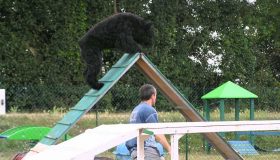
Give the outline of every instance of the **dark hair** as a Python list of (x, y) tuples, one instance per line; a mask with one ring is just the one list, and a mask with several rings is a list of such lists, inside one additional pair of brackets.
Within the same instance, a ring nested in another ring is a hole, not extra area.
[(139, 90), (140, 97), (141, 101), (148, 100), (150, 99), (152, 95), (156, 93), (156, 90), (154, 86), (150, 84), (144, 84)]

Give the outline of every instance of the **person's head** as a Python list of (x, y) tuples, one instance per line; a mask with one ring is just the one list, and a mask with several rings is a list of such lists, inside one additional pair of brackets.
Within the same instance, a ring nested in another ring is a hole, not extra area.
[(141, 101), (145, 101), (150, 103), (151, 105), (155, 105), (156, 101), (157, 92), (155, 87), (153, 85), (149, 84), (144, 84), (139, 90), (140, 97)]

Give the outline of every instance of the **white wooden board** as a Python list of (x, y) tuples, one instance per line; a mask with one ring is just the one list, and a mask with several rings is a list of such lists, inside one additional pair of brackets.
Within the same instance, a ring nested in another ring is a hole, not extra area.
[[(181, 135), (189, 133), (223, 132), (244, 131), (252, 131), (275, 130), (280, 130), (280, 121), (275, 120), (273, 121), (234, 121), (212, 122), (188, 122), (166, 123), (127, 124), (107, 125), (103, 125), (93, 129), (89, 129), (84, 133), (73, 138), (60, 144), (51, 146), (45, 150), (35, 155), (26, 157), (25, 156), (24, 160), (87, 160), (93, 160), (94, 156), (99, 154), (124, 142), (128, 140), (137, 137), (141, 137), (145, 135), (142, 133), (143, 129), (147, 129), (155, 134), (160, 134)], [(173, 151), (172, 157), (176, 157), (173, 159), (178, 159), (178, 144), (177, 144), (180, 137), (174, 137), (172, 144)], [(143, 146), (143, 144), (139, 144), (139, 146)], [(142, 149), (138, 151), (144, 151)]]

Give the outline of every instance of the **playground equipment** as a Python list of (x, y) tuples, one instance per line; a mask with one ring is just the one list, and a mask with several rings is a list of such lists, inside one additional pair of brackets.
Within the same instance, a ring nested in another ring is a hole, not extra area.
[[(240, 105), (239, 100), (242, 99), (249, 99), (250, 101), (250, 120), (254, 120), (254, 99), (259, 97), (258, 96), (251, 92), (230, 81), (228, 81), (215, 89), (201, 97), (204, 101), (204, 115), (206, 120), (210, 122), (210, 106), (209, 101), (211, 100), (215, 100), (219, 99), (218, 103), (219, 105), (220, 116), (220, 120), (223, 121), (225, 120), (224, 114), (225, 110), (225, 100), (228, 99), (234, 99), (235, 101), (235, 121), (239, 121), (240, 119)], [(240, 141), (240, 144), (238, 144), (238, 141), (236, 141), (231, 143), (234, 143), (235, 147), (240, 146), (240, 150), (244, 147), (244, 143), (248, 144), (246, 142)], [(209, 144), (205, 144), (206, 151), (209, 153), (210, 151), (210, 146)], [(252, 145), (253, 143), (253, 137), (250, 133), (249, 138)], [(239, 134), (235, 133), (235, 140), (239, 140)], [(250, 148), (254, 147), (251, 145), (251, 146), (247, 145), (249, 149)], [(224, 133), (220, 133), (224, 138)], [(251, 154), (253, 151), (249, 152), (247, 154)]]
[[(256, 137), (261, 136), (278, 136), (276, 137), (280, 136), (280, 132), (272, 131), (260, 131), (256, 132), (252, 131), (254, 132), (237, 132), (238, 135), (252, 135)], [(265, 152), (280, 152), (280, 148), (268, 149), (263, 148), (260, 146), (256, 146), (258, 145), (254, 144), (254, 148), (258, 151)]]
[(10, 140), (25, 140), (38, 141), (42, 139), (51, 129), (52, 128), (47, 127), (35, 126), (19, 126), (21, 127), (16, 127), (3, 132), (0, 134), (0, 138)]
[(216, 122), (186, 122), (164, 123), (156, 123), (134, 124), (126, 124), (106, 125), (102, 125), (93, 129), (88, 129), (83, 133), (69, 140), (56, 145), (49, 146), (48, 148), (36, 155), (24, 158), (30, 160), (89, 160), (94, 159), (95, 156), (128, 140), (132, 138), (137, 137), (137, 141), (138, 145), (137, 150), (137, 160), (144, 160), (144, 141), (147, 136), (150, 136), (146, 133), (153, 134), (169, 134), (171, 138), (171, 160), (179, 160), (178, 145), (179, 140), (184, 134), (199, 133), (220, 132), (253, 131), (276, 130), (280, 130), (280, 120), (275, 120), (273, 121), (238, 121)]
[[(39, 141), (45, 136), (46, 136), (51, 129), (52, 128), (47, 127), (37, 126), (20, 126), (18, 127), (12, 128), (1, 133), (0, 135), (0, 139), (13, 140), (24, 140), (35, 141)], [(64, 140), (70, 139), (71, 138), (68, 134), (64, 136)]]
[[(104, 77), (98, 80), (105, 85), (101, 89), (97, 91), (92, 89), (72, 108), (70, 110), (51, 130), (28, 154), (35, 153), (39, 151), (44, 150), (44, 148), (48, 148), (47, 146), (56, 144), (58, 142), (59, 138), (66, 134), (73, 125), (87, 112), (91, 109), (128, 70), (135, 64), (138, 69), (156, 86), (165, 97), (173, 103), (180, 112), (187, 120), (196, 122), (200, 122), (204, 121), (203, 117), (196, 111), (192, 105), (170, 82), (151, 62), (145, 55), (140, 53), (134, 54), (124, 54), (120, 60), (106, 73)], [(236, 153), (226, 141), (216, 133), (203, 133), (204, 137), (210, 142), (225, 159), (231, 159), (240, 160), (243, 158), (237, 153)], [(91, 141), (95, 143), (94, 139)]]
[(259, 155), (259, 154), (249, 141), (228, 141), (229, 144), (241, 155)]
[(251, 92), (230, 81), (228, 81), (215, 89), (201, 97), (205, 101), (204, 110), (206, 120), (210, 121), (210, 112), (209, 101), (215, 99), (220, 99), (219, 104), (220, 116), (220, 120), (223, 121), (225, 120), (224, 116), (225, 104), (225, 100), (228, 99), (234, 99), (235, 101), (235, 120), (239, 122), (240, 109), (239, 100), (242, 99), (250, 99), (250, 120), (254, 120), (254, 99), (259, 97), (258, 96)]

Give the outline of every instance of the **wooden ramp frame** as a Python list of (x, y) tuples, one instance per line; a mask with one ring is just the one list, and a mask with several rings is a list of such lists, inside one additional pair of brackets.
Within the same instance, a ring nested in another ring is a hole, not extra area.
[[(170, 82), (152, 63), (144, 54), (140, 53), (134, 54), (124, 54), (122, 58), (107, 72), (103, 78), (98, 81), (104, 83), (104, 86), (99, 90), (91, 90), (68, 112), (52, 129), (48, 134), (48, 135), (43, 138), (38, 145), (36, 145), (33, 149), (39, 148), (42, 146), (39, 144), (51, 145), (56, 144), (62, 136), (66, 134), (76, 123), (82, 116), (95, 106), (95, 105), (113, 86), (135, 63), (137, 68), (154, 84), (169, 101), (173, 103), (183, 116), (189, 121), (197, 122), (201, 122), (205, 121), (201, 115), (196, 111), (192, 105)], [(239, 160), (243, 159), (238, 153), (233, 150), (229, 144), (221, 137), (216, 133), (203, 133), (203, 135), (217, 150), (225, 159), (230, 159)]]
[(138, 142), (137, 153), (138, 160), (144, 160), (144, 140), (148, 135), (143, 131), (147, 130), (151, 133), (156, 134), (170, 134), (171, 138), (171, 160), (179, 160), (178, 143), (179, 139), (185, 134), (197, 133), (220, 132), (250, 131), (271, 130), (280, 130), (280, 120), (275, 120), (273, 121), (238, 121), (216, 122), (186, 122), (164, 123), (128, 124), (102, 125), (93, 129), (89, 129), (84, 133), (73, 138), (69, 140), (56, 145), (51, 146), (47, 149), (31, 157), (27, 160), (88, 160), (93, 160), (95, 156), (128, 140), (132, 138), (137, 137)]

